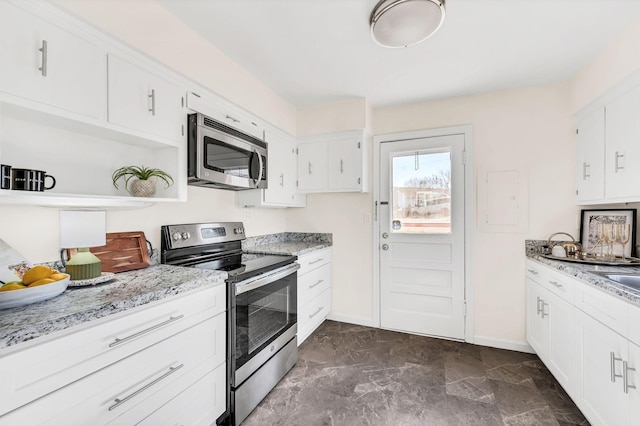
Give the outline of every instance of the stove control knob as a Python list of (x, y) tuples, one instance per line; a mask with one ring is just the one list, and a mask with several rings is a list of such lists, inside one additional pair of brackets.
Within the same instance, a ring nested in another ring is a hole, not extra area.
[(190, 234), (187, 232), (182, 232), (181, 237), (184, 240), (186, 240), (190, 238)]
[(172, 239), (175, 241), (179, 241), (181, 238), (181, 234), (177, 232), (172, 234)]
[(234, 231), (235, 234), (243, 234), (244, 231), (243, 228), (235, 228)]

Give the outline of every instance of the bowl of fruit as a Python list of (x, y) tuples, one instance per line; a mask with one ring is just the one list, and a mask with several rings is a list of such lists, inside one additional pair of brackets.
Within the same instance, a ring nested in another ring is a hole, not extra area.
[(52, 298), (64, 292), (68, 285), (70, 280), (70, 276), (44, 265), (38, 265), (27, 270), (21, 278), (21, 281), (13, 281), (2, 284), (0, 288), (0, 309), (4, 309), (22, 306), (29, 304), (38, 302)]

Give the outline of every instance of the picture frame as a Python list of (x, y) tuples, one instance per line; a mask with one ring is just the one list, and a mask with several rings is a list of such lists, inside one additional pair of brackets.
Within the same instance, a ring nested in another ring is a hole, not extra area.
[[(596, 245), (601, 246), (598, 242), (597, 229), (599, 224), (607, 225), (616, 224), (630, 225), (630, 236), (629, 240), (624, 246), (624, 251), (621, 243), (617, 243), (613, 244), (613, 255), (620, 257), (636, 257), (636, 233), (637, 209), (603, 209), (593, 210), (581, 210), (580, 241), (582, 247), (582, 251), (587, 253), (592, 252), (600, 255), (602, 247), (595, 247)], [(607, 253), (606, 242), (603, 253)]]

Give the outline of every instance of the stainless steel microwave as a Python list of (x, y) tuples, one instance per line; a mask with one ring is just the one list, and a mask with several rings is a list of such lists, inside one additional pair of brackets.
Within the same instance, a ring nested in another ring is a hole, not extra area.
[(268, 159), (266, 142), (217, 121), (201, 113), (195, 113), (188, 116), (188, 184), (192, 185), (233, 190), (260, 189), (267, 188), (267, 175)]

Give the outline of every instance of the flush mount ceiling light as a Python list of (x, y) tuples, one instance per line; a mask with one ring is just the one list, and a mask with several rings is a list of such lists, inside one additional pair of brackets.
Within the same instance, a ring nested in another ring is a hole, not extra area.
[(405, 47), (416, 44), (428, 38), (436, 32), (443, 23), (445, 15), (445, 0), (381, 0), (375, 7), (370, 17), (371, 37), (379, 44), (385, 47), (396, 48)]

